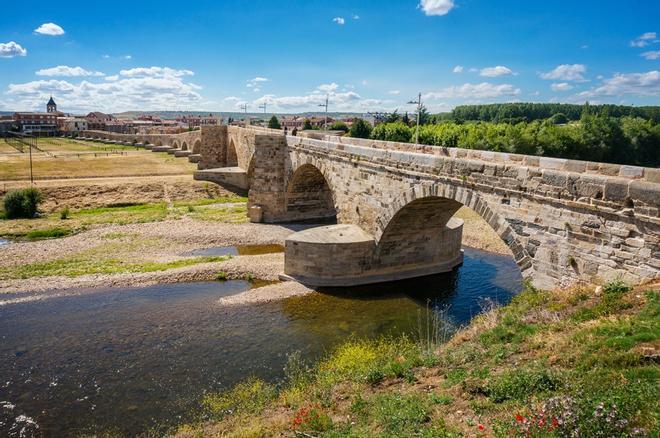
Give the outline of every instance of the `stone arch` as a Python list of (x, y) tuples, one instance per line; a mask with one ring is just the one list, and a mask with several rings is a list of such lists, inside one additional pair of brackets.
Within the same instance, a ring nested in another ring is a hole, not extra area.
[(246, 171), (247, 177), (248, 187), (249, 189), (252, 185), (252, 180), (253, 182), (255, 164), (254, 153), (249, 157), (248, 164)]
[(162, 146), (162, 141), (159, 139), (157, 139), (154, 144), (156, 146)]
[[(461, 206), (465, 205), (473, 210), (482, 217), (509, 247), (524, 277), (531, 275), (532, 259), (518, 239), (510, 225), (479, 196), (478, 192), (468, 188), (458, 186), (439, 184), (414, 186), (392, 202), (378, 219), (374, 236), (376, 240), (379, 253), (385, 251), (393, 252), (392, 248), (406, 221), (415, 218), (421, 218), (420, 223), (426, 220), (437, 230), (442, 222), (447, 223)], [(412, 233), (418, 230), (408, 223), (407, 228)]]
[(175, 141), (172, 141), (171, 147), (178, 149), (179, 148), (179, 144), (178, 140), (173, 140)]
[(201, 152), (201, 140), (199, 139), (197, 139), (194, 143), (192, 150), (192, 153), (195, 154), (200, 154)]
[(187, 142), (183, 141), (181, 145), (181, 149), (185, 151), (189, 150), (188, 149), (188, 147)]
[(226, 167), (238, 167), (238, 156), (236, 147), (233, 138), (230, 138), (227, 148), (226, 159)]
[(292, 219), (312, 219), (335, 218), (337, 214), (333, 193), (327, 179), (319, 168), (312, 164), (303, 164), (296, 169), (289, 178), (285, 195), (285, 208), (288, 216)]

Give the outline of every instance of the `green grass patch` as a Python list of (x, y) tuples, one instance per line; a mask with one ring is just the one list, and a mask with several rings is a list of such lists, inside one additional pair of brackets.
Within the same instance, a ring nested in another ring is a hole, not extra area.
[(225, 392), (207, 394), (202, 400), (202, 407), (206, 418), (220, 419), (229, 414), (235, 415), (246, 414), (256, 414), (262, 411), (266, 406), (276, 395), (275, 388), (262, 380), (254, 378), (250, 378), (244, 382), (240, 383), (230, 390)]

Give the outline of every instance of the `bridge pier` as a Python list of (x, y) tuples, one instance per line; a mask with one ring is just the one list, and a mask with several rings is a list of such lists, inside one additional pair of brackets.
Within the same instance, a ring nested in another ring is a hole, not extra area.
[(284, 274), (279, 277), (284, 280), (294, 280), (310, 286), (327, 286), (342, 287), (393, 281), (448, 272), (463, 263), (463, 253), (461, 248), (463, 221), (453, 217), (443, 228), (435, 238), (416, 245), (413, 252), (400, 264), (389, 264), (386, 257), (382, 256), (375, 238), (356, 225), (342, 224), (318, 227), (302, 231), (289, 236), (285, 242), (285, 261)]

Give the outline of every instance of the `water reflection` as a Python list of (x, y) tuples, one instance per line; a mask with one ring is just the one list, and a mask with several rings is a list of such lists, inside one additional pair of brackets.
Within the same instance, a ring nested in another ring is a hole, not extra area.
[(267, 245), (248, 245), (215, 247), (193, 250), (186, 253), (183, 255), (190, 256), (215, 256), (230, 255), (235, 256), (242, 255), (240, 256), (249, 255), (259, 255), (284, 252), (284, 246), (277, 244), (269, 244)]
[(34, 419), (46, 436), (65, 436), (114, 428), (123, 433), (133, 433), (172, 421), (183, 421), (204, 391), (226, 388), (252, 374), (275, 382), (280, 377), (287, 353), (300, 349), (309, 359), (317, 358), (348, 336), (371, 337), (389, 333), (416, 332), (419, 312), (429, 302), (436, 308), (448, 308), (448, 315), (456, 324), (464, 323), (480, 311), (480, 303), (487, 297), (499, 302), (507, 302), (520, 288), (520, 275), (512, 259), (467, 249), (464, 264), (457, 272), (416, 280), (347, 290), (328, 289), (320, 293), (250, 306), (222, 307), (216, 304), (219, 297), (247, 290), (250, 284), (242, 281), (195, 283), (106, 290), (36, 302), (12, 304), (0, 307), (0, 400), (13, 406), (10, 410), (0, 403), (0, 435), (7, 435), (21, 414)]

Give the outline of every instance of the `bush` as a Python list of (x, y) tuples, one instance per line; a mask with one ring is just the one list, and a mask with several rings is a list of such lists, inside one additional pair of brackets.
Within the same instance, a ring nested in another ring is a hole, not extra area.
[(65, 220), (69, 218), (70, 214), (70, 211), (68, 207), (64, 207), (60, 212), (60, 218), (61, 220)]
[(275, 115), (273, 115), (269, 121), (268, 124), (268, 128), (273, 129), (281, 129), (281, 125), (280, 125), (279, 121)]
[(41, 192), (35, 188), (28, 188), (24, 189), (14, 190), (7, 193), (4, 198), (4, 205), (5, 215), (7, 219), (26, 218), (33, 218), (37, 212), (38, 207), (43, 198)]
[(537, 393), (550, 392), (558, 389), (561, 385), (559, 378), (555, 375), (546, 370), (515, 370), (496, 377), (489, 383), (485, 389), (487, 394), (490, 399), (497, 403), (503, 402), (507, 400), (524, 400)]
[(392, 123), (383, 123), (376, 126), (372, 131), (371, 136), (373, 139), (380, 140), (398, 142), (410, 142), (411, 140), (413, 130), (402, 122), (396, 122)]
[(349, 131), (349, 136), (355, 138), (369, 138), (372, 130), (372, 128), (370, 124), (364, 120), (359, 118), (356, 118), (353, 123)]
[(347, 124), (341, 121), (338, 121), (329, 126), (329, 130), (334, 131), (341, 131), (345, 132), (345, 133), (349, 131), (349, 128)]

